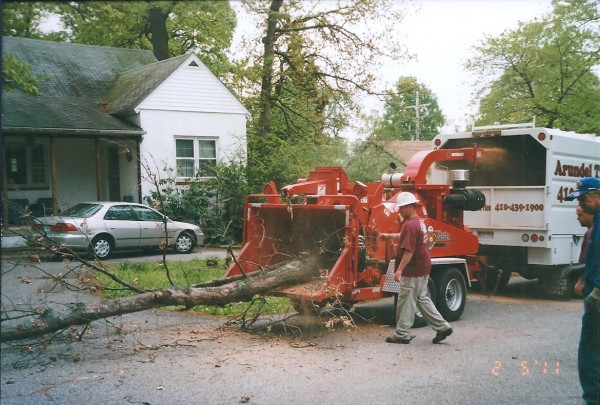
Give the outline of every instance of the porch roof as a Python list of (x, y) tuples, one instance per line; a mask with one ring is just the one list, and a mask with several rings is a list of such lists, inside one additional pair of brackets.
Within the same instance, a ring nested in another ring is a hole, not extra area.
[(116, 77), (123, 72), (156, 62), (154, 55), (149, 51), (105, 47), (19, 38), (3, 37), (3, 53), (5, 57), (12, 55), (29, 64), (32, 73), (36, 75), (47, 75), (47, 80), (42, 79), (40, 89), (41, 95), (37, 97), (18, 91), (3, 91), (2, 100), (3, 119), (2, 128), (6, 133), (36, 133), (41, 132), (72, 135), (86, 133), (90, 136), (101, 135), (143, 135), (143, 129), (121, 118), (111, 115), (106, 106), (106, 97)]

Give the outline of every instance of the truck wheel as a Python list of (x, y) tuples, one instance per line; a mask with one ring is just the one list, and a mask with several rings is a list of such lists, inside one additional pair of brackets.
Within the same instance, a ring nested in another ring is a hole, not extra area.
[(466, 284), (465, 279), (461, 271), (454, 267), (446, 267), (436, 272), (435, 277), (436, 292), (438, 298), (436, 307), (444, 319), (450, 322), (458, 320), (463, 313), (466, 301)]
[(507, 285), (510, 280), (512, 273), (510, 269), (503, 269), (502, 268), (503, 272), (499, 279), (497, 291), (499, 291), (503, 289)]

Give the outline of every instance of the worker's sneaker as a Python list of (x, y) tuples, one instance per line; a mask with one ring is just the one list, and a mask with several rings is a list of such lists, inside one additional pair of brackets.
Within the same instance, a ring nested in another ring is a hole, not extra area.
[(415, 336), (410, 336), (409, 338), (403, 339), (397, 338), (396, 336), (386, 337), (386, 342), (389, 343), (405, 344), (409, 344), (410, 342), (414, 337)]
[(452, 334), (453, 333), (453, 329), (451, 327), (447, 329), (442, 331), (438, 331), (435, 337), (433, 338), (432, 343), (436, 344), (442, 341)]

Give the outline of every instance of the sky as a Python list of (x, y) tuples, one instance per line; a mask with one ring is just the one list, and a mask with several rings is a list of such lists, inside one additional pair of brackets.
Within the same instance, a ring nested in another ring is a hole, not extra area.
[(416, 56), (415, 60), (408, 63), (389, 63), (382, 67), (382, 75), (394, 83), (400, 75), (413, 75), (436, 94), (440, 106), (448, 121), (442, 131), (453, 132), (457, 125), (461, 131), (469, 121), (468, 117), (475, 112), (475, 108), (470, 106), (471, 94), (474, 90), (474, 77), (465, 70), (464, 63), (468, 58), (474, 56), (473, 47), (487, 36), (497, 36), (504, 31), (517, 28), (519, 21), (526, 22), (547, 13), (552, 9), (550, 0), (423, 0), (419, 10), (405, 19), (404, 27), (407, 37), (406, 45)]

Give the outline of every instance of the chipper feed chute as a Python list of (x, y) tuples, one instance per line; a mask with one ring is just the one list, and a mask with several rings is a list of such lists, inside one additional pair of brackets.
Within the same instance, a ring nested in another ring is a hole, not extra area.
[(357, 249), (352, 246), (358, 242), (358, 225), (352, 211), (358, 206), (358, 199), (354, 196), (318, 196), (310, 197), (298, 204), (282, 202), (251, 202), (255, 200), (265, 199), (263, 195), (254, 195), (247, 198), (245, 206), (245, 221), (243, 246), (236, 262), (232, 262), (226, 276), (257, 271), (267, 266), (272, 266), (303, 257), (311, 256), (319, 258), (321, 277), (309, 283), (289, 287), (274, 291), (273, 295), (284, 296), (296, 301), (323, 303), (339, 294), (349, 293), (352, 287), (348, 282), (352, 277)]

